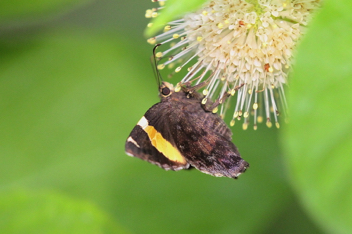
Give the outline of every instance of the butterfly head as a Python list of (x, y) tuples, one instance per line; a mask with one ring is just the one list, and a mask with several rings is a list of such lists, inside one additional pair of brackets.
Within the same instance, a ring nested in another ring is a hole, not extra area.
[(171, 95), (174, 91), (174, 87), (171, 83), (165, 82), (163, 81), (160, 86), (159, 89), (159, 94), (161, 98), (165, 98)]

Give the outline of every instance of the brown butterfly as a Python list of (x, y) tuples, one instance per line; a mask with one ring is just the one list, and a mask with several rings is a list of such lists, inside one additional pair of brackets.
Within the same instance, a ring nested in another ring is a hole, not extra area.
[(205, 104), (201, 104), (204, 96), (196, 91), (205, 84), (201, 83), (192, 87), (189, 82), (175, 87), (167, 82), (159, 82), (159, 94), (161, 101), (150, 108), (133, 129), (126, 142), (125, 147), (126, 153), (131, 156), (137, 157), (156, 165), (166, 170), (175, 170), (188, 169), (193, 167), (203, 172), (214, 176), (236, 178), (248, 168), (249, 164), (241, 158), (240, 154), (231, 139), (232, 133), (220, 116), (212, 111), (217, 106), (222, 102), (219, 100), (213, 103), (209, 101)]

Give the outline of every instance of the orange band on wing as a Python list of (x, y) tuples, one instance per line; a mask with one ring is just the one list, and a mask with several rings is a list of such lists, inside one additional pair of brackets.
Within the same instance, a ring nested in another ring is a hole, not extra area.
[(164, 140), (163, 136), (152, 126), (147, 125), (144, 129), (144, 130), (148, 135), (152, 145), (160, 152), (171, 161), (178, 162), (183, 164), (187, 164), (185, 159), (178, 150), (177, 148), (176, 148), (169, 142), (165, 139)]

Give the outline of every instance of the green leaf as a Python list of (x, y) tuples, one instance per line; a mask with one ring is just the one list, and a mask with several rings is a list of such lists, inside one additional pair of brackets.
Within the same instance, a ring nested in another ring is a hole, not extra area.
[(40, 17), (47, 16), (48, 14), (57, 13), (63, 9), (67, 9), (91, 0), (49, 0), (51, 1), (45, 0), (4, 0), (0, 2), (0, 24), (15, 19), (20, 20), (37, 19)]
[(151, 20), (152, 26), (147, 28), (145, 32), (145, 33), (147, 37), (151, 37), (153, 35), (171, 21), (179, 17), (188, 12), (192, 12), (196, 10), (208, 0), (167, 0), (169, 1), (165, 2), (165, 7), (161, 10), (157, 17)]
[(60, 194), (55, 192), (31, 192), (23, 190), (3, 193), (0, 194), (0, 228), (2, 233), (78, 233), (82, 233), (87, 234), (92, 233), (128, 233), (113, 222), (112, 219), (94, 205), (86, 201), (79, 201)]
[(290, 170), (290, 176), (293, 184), (306, 209), (319, 224), (331, 233), (349, 233), (352, 229), (352, 136), (352, 93), (349, 89), (352, 85), (352, 54), (350, 48), (352, 48), (352, 16), (350, 12), (352, 4), (349, 0), (343, 1), (326, 1), (322, 10), (315, 19), (307, 36), (300, 46), (294, 73), (290, 83), (289, 105), (290, 111), (290, 122), (284, 139), (287, 146), (287, 164)]

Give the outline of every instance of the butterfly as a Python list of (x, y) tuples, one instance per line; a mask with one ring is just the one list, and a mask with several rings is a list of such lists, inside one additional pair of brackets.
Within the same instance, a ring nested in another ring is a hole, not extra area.
[(219, 177), (225, 177), (236, 178), (248, 168), (249, 164), (241, 158), (239, 151), (232, 141), (232, 132), (220, 116), (212, 111), (222, 101), (211, 102), (210, 100), (203, 104), (204, 95), (196, 91), (204, 85), (203, 83), (193, 86), (189, 82), (175, 86), (167, 82), (159, 81), (159, 90), (160, 102), (152, 106), (139, 121), (126, 140), (125, 150), (128, 155), (142, 159), (158, 166), (166, 170), (172, 170), (176, 171), (186, 169), (195, 168), (204, 173)]

